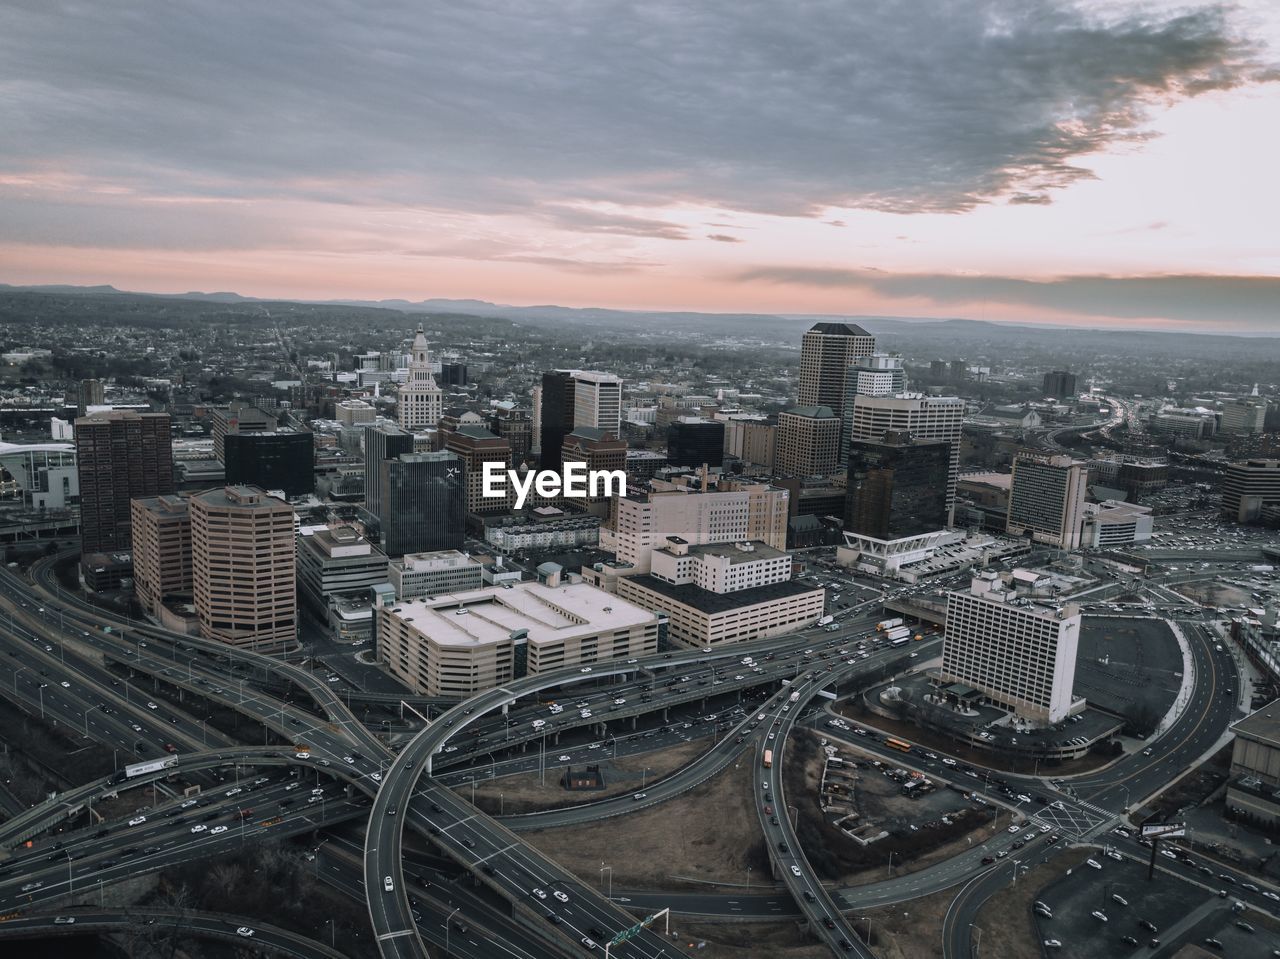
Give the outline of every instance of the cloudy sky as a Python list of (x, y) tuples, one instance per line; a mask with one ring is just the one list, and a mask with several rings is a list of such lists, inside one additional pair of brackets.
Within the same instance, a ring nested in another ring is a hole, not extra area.
[(0, 14), (0, 282), (105, 284), (150, 291), (222, 290), (296, 298), (470, 297), (520, 304), (967, 317), (1100, 325), (1280, 332), (1280, 189), (1280, 5), (1264, 0), (1229, 5), (1047, 0), (644, 0), (270, 0), (68, 2), (7, 0)]

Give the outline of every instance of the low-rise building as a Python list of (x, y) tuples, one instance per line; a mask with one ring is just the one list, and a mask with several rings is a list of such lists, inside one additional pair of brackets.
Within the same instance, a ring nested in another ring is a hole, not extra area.
[(316, 530), (303, 530), (298, 537), (297, 550), (298, 588), (301, 599), (324, 624), (340, 639), (355, 641), (371, 638), (370, 588), (388, 580), (388, 558), (351, 525), (340, 525)]
[(407, 554), (401, 559), (390, 561), (387, 578), (395, 592), (396, 599), (401, 601), (477, 589), (483, 585), (482, 576), (483, 566), (459, 550), (441, 550), (430, 552)]
[(1153, 512), (1151, 507), (1115, 500), (1106, 500), (1099, 504), (1083, 504), (1084, 517), (1080, 545), (1087, 548), (1108, 548), (1146, 542), (1151, 539), (1153, 528)]

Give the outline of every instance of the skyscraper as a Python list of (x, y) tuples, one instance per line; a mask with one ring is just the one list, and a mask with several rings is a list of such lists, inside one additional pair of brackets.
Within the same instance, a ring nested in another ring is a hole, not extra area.
[(307, 495), (315, 490), (313, 434), (309, 431), (280, 429), (272, 432), (228, 435), (224, 441), (225, 481), (227, 485), (244, 485), (257, 486), (267, 490), (280, 490), (290, 497)]
[(377, 517), (381, 517), (381, 504), (379, 498), (379, 485), (380, 465), (382, 461), (395, 458), (404, 453), (414, 453), (414, 435), (397, 427), (388, 425), (377, 427), (365, 427), (364, 433), (365, 477), (365, 503), (367, 511)]
[(616, 375), (595, 371), (575, 371), (573, 375), (574, 383), (574, 407), (573, 426), (600, 429), (617, 435), (621, 435), (621, 381)]
[(105, 404), (104, 386), (101, 380), (95, 379), (84, 379), (79, 382), (77, 393), (77, 412), (80, 417), (86, 415), (88, 408), (92, 406), (101, 406)]
[(798, 406), (779, 415), (778, 422), (775, 468), (781, 475), (794, 476), (828, 475), (838, 469), (841, 421), (829, 406)]
[(227, 486), (195, 494), (189, 500), (191, 529), (193, 593), (202, 636), (257, 651), (285, 648), (297, 638), (295, 515), (291, 507), (257, 487)]
[(1013, 465), (1006, 529), (1010, 535), (1018, 536), (1030, 534), (1034, 541), (1072, 550), (1079, 548), (1088, 475), (1088, 465), (1065, 455), (1046, 455), (1023, 450), (1016, 456)]
[(843, 410), (844, 404), (846, 370), (860, 358), (869, 356), (874, 352), (875, 338), (857, 325), (823, 322), (814, 324), (802, 337), (801, 360), (798, 399), (798, 406), (826, 406), (833, 410)]
[(959, 465), (959, 452), (965, 403), (962, 398), (926, 396), (918, 393), (906, 393), (895, 396), (856, 396), (851, 407), (851, 419), (842, 425), (850, 440), (879, 440), (889, 432), (908, 433), (918, 440), (939, 439), (949, 443), (950, 461), (947, 484), (947, 514), (952, 516)]
[(241, 435), (275, 430), (277, 421), (275, 417), (252, 404), (241, 400), (234, 400), (226, 407), (213, 408), (211, 412), (211, 428), (215, 457), (225, 465), (225, 438), (229, 435)]
[(572, 370), (555, 370), (543, 374), (540, 397), (539, 414), (540, 463), (543, 469), (559, 470), (561, 465), (561, 450), (564, 438), (574, 428), (576, 397), (575, 384)]
[(846, 531), (883, 540), (891, 540), (944, 529), (948, 523), (947, 484), (950, 461), (949, 445), (943, 440), (916, 439), (908, 434), (888, 433), (882, 440), (853, 440), (848, 462), (845, 522)]
[(459, 549), (463, 546), (466, 490), (465, 471), (461, 460), (452, 452), (441, 451), (430, 453), (404, 453), (395, 458), (381, 461), (378, 465), (377, 499), (379, 503), (378, 518), (381, 530), (383, 552), (392, 557), (444, 549)]
[(135, 591), (139, 601), (150, 614), (158, 616), (166, 596), (191, 594), (193, 586), (191, 526), (187, 499), (173, 494), (147, 498), (136, 498), (131, 501), (131, 514), (134, 567), (133, 572)]
[(132, 542), (130, 500), (136, 497), (151, 497), (174, 492), (170, 417), (164, 413), (140, 413), (133, 411), (112, 411), (76, 418), (75, 432), (81, 517), (82, 552), (86, 554), (128, 549)]
[(432, 373), (428, 346), (424, 331), (420, 325), (415, 335), (412, 347), (407, 380), (401, 385), (397, 402), (398, 422), (402, 429), (412, 431), (436, 427), (443, 411), (442, 392), (437, 385)]

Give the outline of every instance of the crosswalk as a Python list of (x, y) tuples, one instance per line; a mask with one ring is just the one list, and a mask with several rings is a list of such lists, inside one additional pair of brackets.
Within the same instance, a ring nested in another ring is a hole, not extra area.
[(1118, 814), (1088, 802), (1068, 803), (1060, 800), (1043, 808), (1031, 817), (1032, 822), (1048, 826), (1052, 829), (1069, 833), (1079, 838), (1108, 825), (1116, 819)]

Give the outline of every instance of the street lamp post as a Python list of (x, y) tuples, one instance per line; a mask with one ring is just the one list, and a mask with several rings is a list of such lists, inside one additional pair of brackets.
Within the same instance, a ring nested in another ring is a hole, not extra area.
[(602, 862), (600, 869), (602, 887), (604, 884), (604, 873), (608, 871), (608, 877), (607, 898), (612, 899), (612, 867), (607, 865)]
[(453, 910), (446, 919), (445, 930), (446, 934), (445, 953), (448, 954), (449, 950), (449, 934), (452, 918), (461, 910), (461, 905)]

